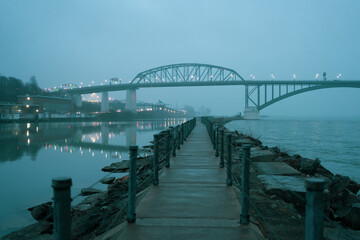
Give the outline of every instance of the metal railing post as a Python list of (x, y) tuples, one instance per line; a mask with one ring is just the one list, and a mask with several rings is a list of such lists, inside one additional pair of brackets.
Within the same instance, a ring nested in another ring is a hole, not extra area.
[(218, 157), (219, 155), (219, 143), (218, 145), (219, 141), (218, 143), (219, 129), (217, 125), (216, 124), (215, 131), (215, 151), (216, 149), (215, 154), (215, 156)]
[(305, 228), (305, 240), (323, 240), (324, 212), (324, 193), (323, 193), (325, 186), (325, 180), (318, 178), (311, 178), (305, 180), (305, 186), (307, 191), (306, 194), (306, 205)]
[(158, 176), (159, 154), (159, 144), (160, 136), (159, 134), (155, 134), (154, 137), (154, 154), (153, 171), (153, 185), (158, 185), (159, 183)]
[(136, 205), (136, 193), (137, 185), (136, 187), (137, 178), (137, 174), (136, 176), (137, 170), (137, 156), (138, 146), (134, 145), (129, 146), (130, 152), (129, 172), (128, 191), (128, 202), (127, 221), (128, 223), (132, 223), (136, 221), (136, 215), (135, 211)]
[(180, 134), (181, 136), (180, 126), (179, 124), (176, 128), (176, 130), (177, 134), (176, 132), (177, 140), (177, 149), (180, 150), (181, 146), (180, 147), (181, 139), (180, 141), (181, 137)]
[(52, 179), (52, 185), (54, 192), (54, 198), (53, 196), (54, 204), (54, 240), (66, 240), (71, 239), (71, 198), (70, 193), (71, 195), (70, 189), (72, 182), (71, 178), (65, 177), (61, 177)]
[(185, 121), (183, 124), (183, 138), (185, 142), (186, 140), (186, 136), (187, 138), (186, 133), (186, 126), (187, 128), (186, 124), (187, 125)]
[(213, 138), (212, 136), (213, 140), (213, 150), (217, 149), (216, 148), (215, 144), (216, 146), (216, 127), (215, 123), (212, 127), (212, 134)]
[(231, 186), (232, 184), (232, 152), (232, 135), (230, 134), (227, 136), (228, 140), (228, 148), (227, 165), (227, 177), (226, 182), (227, 186)]
[(176, 128), (173, 127), (169, 127), (171, 132), (172, 132), (172, 157), (176, 157)]
[(249, 166), (250, 152), (251, 146), (249, 145), (244, 145), (242, 148), (242, 158), (241, 156), (242, 162), (242, 169), (241, 190), (241, 207), (240, 224), (249, 224), (249, 176), (250, 170)]
[(219, 163), (220, 168), (223, 168), (224, 166), (224, 150), (225, 152), (224, 145), (224, 129), (221, 129), (220, 132), (220, 165)]
[(170, 166), (170, 158), (171, 150), (170, 145), (171, 135), (170, 130), (167, 130), (166, 133), (166, 150), (165, 161), (166, 159), (165, 167), (169, 168)]
[(184, 143), (184, 123), (182, 123), (180, 128), (181, 134), (181, 145), (185, 144)]

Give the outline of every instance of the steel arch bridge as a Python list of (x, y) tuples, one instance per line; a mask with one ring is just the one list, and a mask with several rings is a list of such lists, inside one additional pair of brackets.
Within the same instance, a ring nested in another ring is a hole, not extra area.
[(238, 74), (235, 70), (228, 68), (209, 64), (191, 63), (183, 63), (179, 64), (171, 64), (150, 69), (137, 74), (133, 80), (126, 83), (111, 85), (104, 85), (84, 87), (77, 87), (74, 83), (71, 88), (63, 89), (53, 94), (63, 93), (72, 95), (76, 95), (94, 93), (103, 93), (102, 98), (104, 102), (104, 112), (108, 107), (108, 91), (122, 91), (127, 90), (126, 97), (130, 110), (136, 108), (136, 90), (140, 88), (171, 87), (215, 86), (232, 86), (236, 85), (245, 86), (245, 114), (247, 109), (251, 109), (252, 112), (257, 112), (279, 101), (298, 94), (321, 89), (332, 88), (360, 88), (360, 80), (352, 81), (340, 80), (286, 80), (282, 81), (276, 80), (246, 80)]
[(148, 84), (157, 83), (168, 83), (191, 82), (230, 81), (245, 81), (237, 72), (231, 69), (219, 66), (212, 65), (208, 64), (190, 63), (183, 63), (181, 64), (174, 64), (162, 66), (147, 70), (136, 75), (134, 79), (130, 82), (133, 84), (148, 83)]

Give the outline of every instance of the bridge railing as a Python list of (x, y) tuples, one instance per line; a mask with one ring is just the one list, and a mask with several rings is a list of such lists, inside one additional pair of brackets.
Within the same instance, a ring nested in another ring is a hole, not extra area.
[[(250, 168), (253, 163), (250, 156), (251, 144), (243, 144), (240, 149), (233, 144), (233, 132), (228, 131), (225, 127), (219, 127), (213, 118), (208, 117), (204, 117), (200, 120), (206, 127), (214, 148), (215, 150), (215, 156), (219, 156), (219, 167), (222, 168), (226, 167), (227, 178), (226, 179), (226, 185), (230, 186), (234, 184), (241, 192), (239, 198), (241, 203), (240, 224), (249, 224), (250, 220), (250, 216), (249, 212), (250, 206), (262, 220), (266, 225), (270, 235), (270, 239), (280, 239), (276, 232), (273, 231), (266, 219), (257, 207), (251, 197), (250, 190)], [(324, 225), (324, 218), (328, 222), (332, 222), (325, 213), (324, 209), (324, 192), (326, 183), (323, 179), (317, 178), (309, 178), (305, 180), (306, 196), (305, 198), (294, 192), (289, 190), (292, 195), (303, 203), (305, 207), (305, 239), (308, 240), (323, 239)], [(233, 155), (235, 155), (237, 159), (241, 159), (241, 173), (233, 169)], [(342, 236), (346, 236), (346, 239), (355, 239), (337, 225), (333, 224), (338, 229)], [(279, 180), (273, 177), (273, 181), (280, 185), (284, 185)], [(264, 172), (270, 177), (274, 175)]]

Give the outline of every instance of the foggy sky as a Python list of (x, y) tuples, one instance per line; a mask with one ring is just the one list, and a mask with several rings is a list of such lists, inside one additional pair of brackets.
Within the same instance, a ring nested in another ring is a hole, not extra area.
[[(304, 0), (300, 1), (278, 0), (254, 0), (250, 1), (232, 0), (127, 0), (80, 0), (75, 1), (65, 0), (60, 1), (50, 0), (0, 0), (0, 74), (19, 78), (27, 82), (33, 74), (42, 88), (58, 86), (64, 83), (89, 84), (93, 81), (97, 83), (116, 76), (127, 82), (140, 72), (158, 66), (176, 63), (194, 62), (218, 65), (234, 69), (245, 79), (250, 79), (250, 74), (256, 75), (256, 79), (270, 80), (270, 74), (274, 74), (277, 79), (291, 79), (294, 72), (298, 79), (314, 79), (316, 74), (326, 71), (329, 79), (335, 79), (340, 72), (345, 80), (360, 79), (360, 2), (356, 0), (339, 1), (331, 0)], [(211, 108), (213, 114), (234, 114), (244, 110), (244, 86), (224, 87), (140, 89), (137, 93), (138, 100), (155, 102), (159, 99), (167, 103), (180, 106), (188, 104), (198, 108), (203, 105)], [(299, 115), (337, 115), (360, 116), (360, 89), (340, 89), (320, 90), (291, 97), (262, 110), (261, 114), (290, 116)], [(125, 97), (125, 92), (116, 92), (109, 95), (121, 99)]]

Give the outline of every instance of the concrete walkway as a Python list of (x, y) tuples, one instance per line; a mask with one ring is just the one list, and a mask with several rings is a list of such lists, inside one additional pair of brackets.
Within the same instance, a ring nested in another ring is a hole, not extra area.
[(171, 159), (171, 167), (165, 170), (159, 179), (159, 186), (152, 186), (140, 202), (136, 210), (137, 217), (136, 222), (132, 224), (124, 223), (110, 239), (117, 239), (122, 240), (133, 239), (169, 239), (173, 240), (180, 239), (205, 239), (209, 240), (216, 239), (264, 239), (257, 227), (251, 224), (243, 226), (239, 224), (240, 208), (239, 202), (232, 187), (227, 187), (225, 170), (219, 168), (219, 159), (214, 156), (214, 151), (204, 125), (199, 122), (192, 133), (177, 152), (177, 156)]

